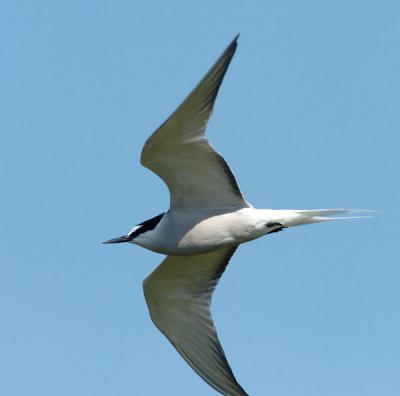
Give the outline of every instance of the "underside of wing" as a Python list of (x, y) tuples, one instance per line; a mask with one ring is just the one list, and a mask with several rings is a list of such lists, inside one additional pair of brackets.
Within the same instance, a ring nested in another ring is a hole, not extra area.
[(154, 172), (167, 184), (171, 197), (171, 209), (180, 209), (202, 207), (245, 207), (249, 206), (243, 197), (232, 173), (224, 159), (211, 146), (205, 136), (205, 130), (213, 109), (216, 97), (224, 76), (237, 47), (237, 37), (236, 37), (201, 81), (170, 117), (149, 137), (142, 151), (140, 163)]
[(236, 380), (220, 344), (211, 315), (210, 309), (212, 294), (231, 257), (237, 247), (229, 247), (220, 249), (210, 253), (188, 256), (168, 256), (144, 282), (144, 291), (151, 318), (156, 325), (193, 369), (208, 383), (223, 395), (238, 396), (248, 395)]

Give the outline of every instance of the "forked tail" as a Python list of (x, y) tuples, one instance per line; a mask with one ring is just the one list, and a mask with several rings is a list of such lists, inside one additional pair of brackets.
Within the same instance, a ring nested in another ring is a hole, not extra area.
[[(377, 211), (370, 210), (346, 209), (318, 209), (316, 210), (298, 210), (292, 211), (300, 216), (293, 220), (292, 226), (298, 225), (309, 224), (328, 221), (368, 218), (374, 217), (371, 215)], [(354, 214), (362, 214), (360, 215), (352, 215)], [(365, 214), (369, 213), (369, 215)]]

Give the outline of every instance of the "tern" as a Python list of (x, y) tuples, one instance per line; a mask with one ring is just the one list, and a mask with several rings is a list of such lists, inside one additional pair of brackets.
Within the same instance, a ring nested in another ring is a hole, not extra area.
[(152, 321), (171, 343), (196, 373), (212, 387), (223, 395), (236, 396), (248, 395), (235, 378), (219, 341), (210, 310), (213, 293), (233, 254), (240, 244), (295, 226), (360, 217), (348, 215), (361, 210), (345, 209), (288, 210), (257, 209), (247, 202), (241, 192), (234, 176), (223, 157), (212, 148), (204, 134), (222, 81), (237, 48), (238, 34), (200, 82), (164, 123), (146, 141), (141, 154), (141, 164), (155, 173), (166, 183), (170, 193), (170, 210), (134, 226), (127, 235), (109, 240), (103, 243), (131, 243), (168, 256), (143, 282), (144, 295)]

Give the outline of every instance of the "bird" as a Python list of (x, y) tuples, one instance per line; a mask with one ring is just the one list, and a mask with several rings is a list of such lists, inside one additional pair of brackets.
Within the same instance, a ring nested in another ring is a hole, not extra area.
[(280, 210), (255, 208), (245, 199), (233, 174), (224, 158), (210, 144), (205, 133), (221, 84), (237, 48), (238, 34), (198, 84), (169, 117), (146, 141), (141, 153), (141, 164), (155, 173), (167, 185), (170, 195), (170, 206), (167, 211), (134, 226), (128, 234), (102, 242), (107, 244), (130, 243), (167, 256), (143, 282), (143, 289), (150, 316), (154, 324), (198, 375), (219, 393), (229, 396), (239, 396), (248, 395), (235, 377), (219, 340), (210, 309), (213, 293), (231, 258), (240, 244), (296, 226), (354, 218), (365, 217), (351, 214), (364, 210), (348, 209)]

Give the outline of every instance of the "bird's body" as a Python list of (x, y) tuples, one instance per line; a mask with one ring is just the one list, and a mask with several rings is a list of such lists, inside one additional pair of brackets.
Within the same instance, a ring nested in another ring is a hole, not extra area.
[(232, 396), (247, 395), (236, 380), (220, 345), (210, 312), (212, 294), (232, 255), (240, 244), (294, 226), (334, 220), (350, 217), (336, 217), (355, 211), (345, 209), (289, 210), (255, 209), (245, 200), (233, 175), (223, 157), (214, 150), (204, 135), (221, 82), (237, 47), (237, 36), (202, 80), (171, 116), (149, 137), (142, 151), (141, 163), (154, 172), (167, 184), (171, 195), (170, 207), (168, 211), (137, 225), (125, 236), (112, 239), (105, 243), (129, 242), (159, 253), (168, 255), (155, 271), (144, 280), (144, 293), (152, 320), (187, 362), (205, 381), (222, 394)]
[(252, 218), (249, 209), (245, 208), (231, 212), (227, 212), (218, 210), (199, 212), (193, 212), (167, 211), (164, 215), (155, 229), (137, 238), (134, 243), (153, 251), (164, 254), (173, 255), (187, 255), (204, 253), (212, 251), (221, 247), (237, 245), (255, 238), (255, 223)]
[(176, 211), (169, 211), (165, 213), (155, 229), (138, 237), (134, 243), (153, 251), (165, 254), (174, 255), (186, 255), (204, 253), (212, 251), (221, 247), (232, 246), (257, 238), (267, 231), (258, 227), (259, 221), (255, 215), (257, 210), (250, 208), (245, 208), (233, 211), (215, 210), (194, 212)]
[[(130, 242), (158, 253), (170, 255), (187, 255), (205, 253), (224, 247), (235, 246), (255, 239), (267, 234), (273, 233), (292, 226), (331, 220), (330, 218), (322, 218), (317, 215), (304, 214), (297, 210), (282, 210), (258, 209), (251, 207), (247, 207), (235, 210), (225, 209), (216, 209), (193, 212), (174, 210), (170, 210), (163, 214), (155, 228), (137, 236)], [(337, 210), (341, 213), (348, 210)]]

